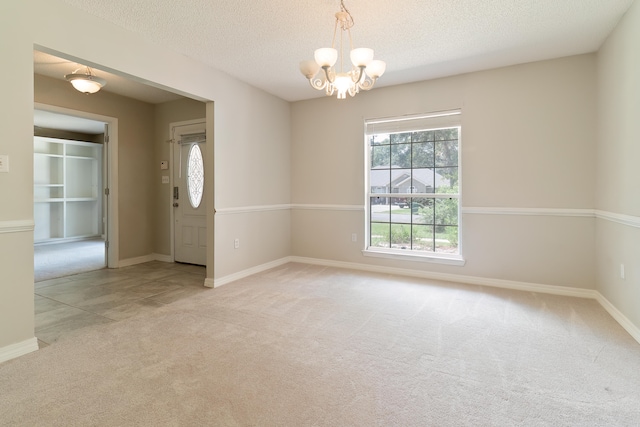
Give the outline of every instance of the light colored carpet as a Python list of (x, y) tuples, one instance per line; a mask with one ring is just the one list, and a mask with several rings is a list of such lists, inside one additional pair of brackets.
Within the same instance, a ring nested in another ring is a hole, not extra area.
[(89, 327), (39, 351), (0, 365), (0, 424), (10, 426), (73, 426), (176, 425), (255, 426), (505, 426), (520, 425), (631, 426), (640, 424), (640, 346), (595, 301), (414, 279), (298, 264), (289, 264), (170, 304), (155, 311), (115, 323)]
[(105, 245), (104, 240), (97, 239), (51, 244), (40, 244), (34, 246), (34, 280), (38, 282), (42, 281), (100, 269), (105, 267)]

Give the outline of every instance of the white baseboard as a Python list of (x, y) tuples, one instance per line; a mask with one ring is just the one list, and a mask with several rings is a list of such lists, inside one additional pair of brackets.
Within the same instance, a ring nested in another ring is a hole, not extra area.
[(35, 337), (24, 341), (0, 348), (0, 363), (13, 359), (38, 350), (39, 348), (37, 339)]
[(640, 344), (640, 329), (623, 314), (610, 302), (596, 290), (585, 289), (506, 280), (450, 274), (428, 272), (370, 265), (300, 257), (290, 257), (290, 261), (294, 262), (360, 270), (374, 272), (400, 275), (475, 285), (493, 287), (548, 294), (594, 299)]
[(596, 291), (597, 296), (595, 298), (601, 305), (622, 327), (640, 344), (640, 329), (633, 323), (623, 314), (607, 299), (603, 295)]
[(516, 290), (585, 298), (595, 298), (597, 292), (593, 290), (541, 284), (470, 276), (422, 271), (365, 264), (353, 263), (302, 257), (291, 257), (292, 262), (320, 265), (374, 272), (445, 281), (483, 286), (495, 287)]
[(205, 286), (212, 287), (216, 288), (221, 286), (246, 277), (274, 268), (292, 261), (291, 260), (291, 257), (286, 257), (274, 261), (253, 267), (218, 279), (205, 279)]
[(421, 278), (467, 284), (493, 287), (574, 297), (597, 299), (599, 293), (594, 290), (516, 281), (442, 273), (430, 272), (373, 265), (304, 257), (290, 256), (232, 274), (219, 279), (205, 279), (205, 286), (218, 287), (263, 271), (291, 262), (325, 266), (396, 275)]
[(118, 268), (120, 268), (148, 262), (156, 260), (153, 254), (150, 254), (148, 255), (132, 258), (127, 259), (119, 260), (118, 264)]
[(584, 298), (596, 299), (598, 292), (594, 290), (524, 282), (442, 273), (430, 272), (373, 265), (294, 256), (290, 256), (229, 275), (219, 279), (206, 279), (205, 286), (211, 286), (213, 280), (213, 287), (218, 287), (234, 281), (290, 262), (294, 262), (332, 267), (406, 276), (468, 284), (542, 293)]
[(391, 274), (482, 286), (492, 287), (564, 296), (594, 299), (599, 302), (602, 306), (636, 341), (640, 344), (640, 329), (634, 324), (612, 304), (596, 290), (576, 288), (561, 286), (479, 277), (443, 273), (429, 272), (373, 265), (303, 257), (291, 256), (252, 268), (215, 280), (207, 278), (204, 286), (213, 287), (218, 287), (242, 278), (291, 262), (357, 270), (387, 274)]
[(174, 261), (171, 255), (167, 255), (154, 253), (152, 255), (155, 261), (159, 261), (164, 262), (173, 263)]
[(173, 262), (172, 256), (166, 255), (153, 253), (148, 255), (132, 258), (120, 260), (118, 263), (118, 268), (120, 268), (134, 265), (154, 261), (169, 262)]

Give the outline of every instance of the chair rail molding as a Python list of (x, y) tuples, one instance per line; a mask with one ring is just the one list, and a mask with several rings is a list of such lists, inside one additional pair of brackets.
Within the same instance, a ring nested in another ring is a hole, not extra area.
[(595, 216), (599, 219), (601, 219), (631, 227), (640, 228), (640, 217), (622, 214), (599, 210), (595, 210)]
[(5, 233), (9, 233), (30, 232), (34, 231), (35, 224), (33, 220), (11, 220), (9, 221), (0, 221), (0, 234)]
[(581, 217), (594, 217), (596, 212), (592, 209), (575, 209), (553, 208), (526, 208), (504, 207), (461, 207), (462, 214), (504, 215), (518, 215), (541, 216), (558, 216)]

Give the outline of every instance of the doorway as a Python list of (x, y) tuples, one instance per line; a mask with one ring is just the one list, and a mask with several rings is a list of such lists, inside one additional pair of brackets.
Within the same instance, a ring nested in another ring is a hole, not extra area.
[(173, 169), (172, 174), (172, 229), (173, 253), (174, 261), (184, 263), (200, 265), (206, 265), (207, 234), (206, 221), (206, 191), (204, 187), (204, 160), (206, 153), (206, 141), (205, 118), (202, 119), (171, 123), (170, 130), (172, 148), (171, 152)]
[(117, 235), (114, 231), (114, 208), (112, 201), (114, 175), (110, 172), (117, 142), (111, 130), (117, 127), (117, 119), (36, 103), (34, 110), (34, 278), (38, 282), (113, 266), (117, 259), (117, 245), (113, 245), (112, 236)]

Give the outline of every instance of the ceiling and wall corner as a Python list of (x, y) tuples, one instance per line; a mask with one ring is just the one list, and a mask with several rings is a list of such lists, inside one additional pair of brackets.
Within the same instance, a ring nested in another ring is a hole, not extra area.
[[(154, 105), (177, 100), (184, 99), (184, 96), (139, 81), (132, 77), (125, 76), (120, 73), (111, 73), (95, 68), (94, 73), (107, 81), (109, 87), (101, 90)], [(74, 131), (91, 134), (102, 134), (104, 124), (101, 122), (68, 115), (39, 110), (34, 110), (34, 125), (38, 127), (60, 130)], [(33, 51), (34, 66), (34, 74), (40, 75), (64, 81), (64, 76), (83, 65), (77, 62), (37, 50)], [(98, 96), (96, 94), (85, 96)]]
[[(387, 62), (387, 72), (376, 84), (377, 88), (517, 64), (593, 52), (598, 49), (634, 0), (563, 0), (540, 0), (534, 3), (466, 0), (454, 2), (443, 0), (400, 0), (393, 2), (378, 0), (352, 0), (345, 3), (356, 20), (352, 31), (355, 47), (369, 46)], [(294, 101), (322, 97), (323, 93), (313, 91), (298, 70), (299, 61), (312, 58), (314, 49), (330, 45), (335, 11), (339, 8), (338, 0), (324, 0), (311, 4), (289, 0), (274, 0), (269, 2), (192, 0), (188, 7), (170, 0), (117, 0), (110, 2), (95, 0), (62, 0), (66, 3), (140, 35), (155, 44), (164, 46), (288, 101)], [(177, 99), (172, 89), (137, 80), (118, 71), (101, 69), (98, 64), (79, 63), (54, 56), (52, 52), (34, 51), (34, 73), (61, 79), (80, 66), (91, 65), (109, 84), (103, 90), (155, 104)]]
[[(117, 72), (108, 72), (103, 70), (99, 67), (92, 67), (94, 74), (107, 80), (107, 85), (101, 90), (141, 101), (151, 104), (157, 104), (183, 98), (183, 96), (172, 92), (137, 80), (131, 76), (127, 76)], [(65, 80), (64, 76), (72, 72), (79, 67), (83, 66), (84, 64), (68, 59), (38, 50), (34, 50), (33, 58), (34, 60), (34, 73), (61, 80)]]
[[(346, 0), (345, 5), (354, 17), (355, 25), (352, 29), (354, 47), (372, 47), (377, 57), (386, 59), (387, 71), (375, 86), (388, 86), (523, 63), (593, 52), (597, 50), (634, 0), (539, 0), (535, 1), (421, 0)], [(184, 3), (170, 0), (114, 0), (107, 2), (100, 0), (63, 0), (68, 4), (140, 35), (145, 39), (205, 64), (288, 101), (294, 101), (324, 96), (310, 88), (298, 69), (298, 62), (313, 57), (313, 49), (330, 45), (333, 30), (334, 14), (339, 8), (339, 0), (307, 2), (292, 0), (275, 0), (260, 2), (248, 0), (190, 0), (187, 7)]]

